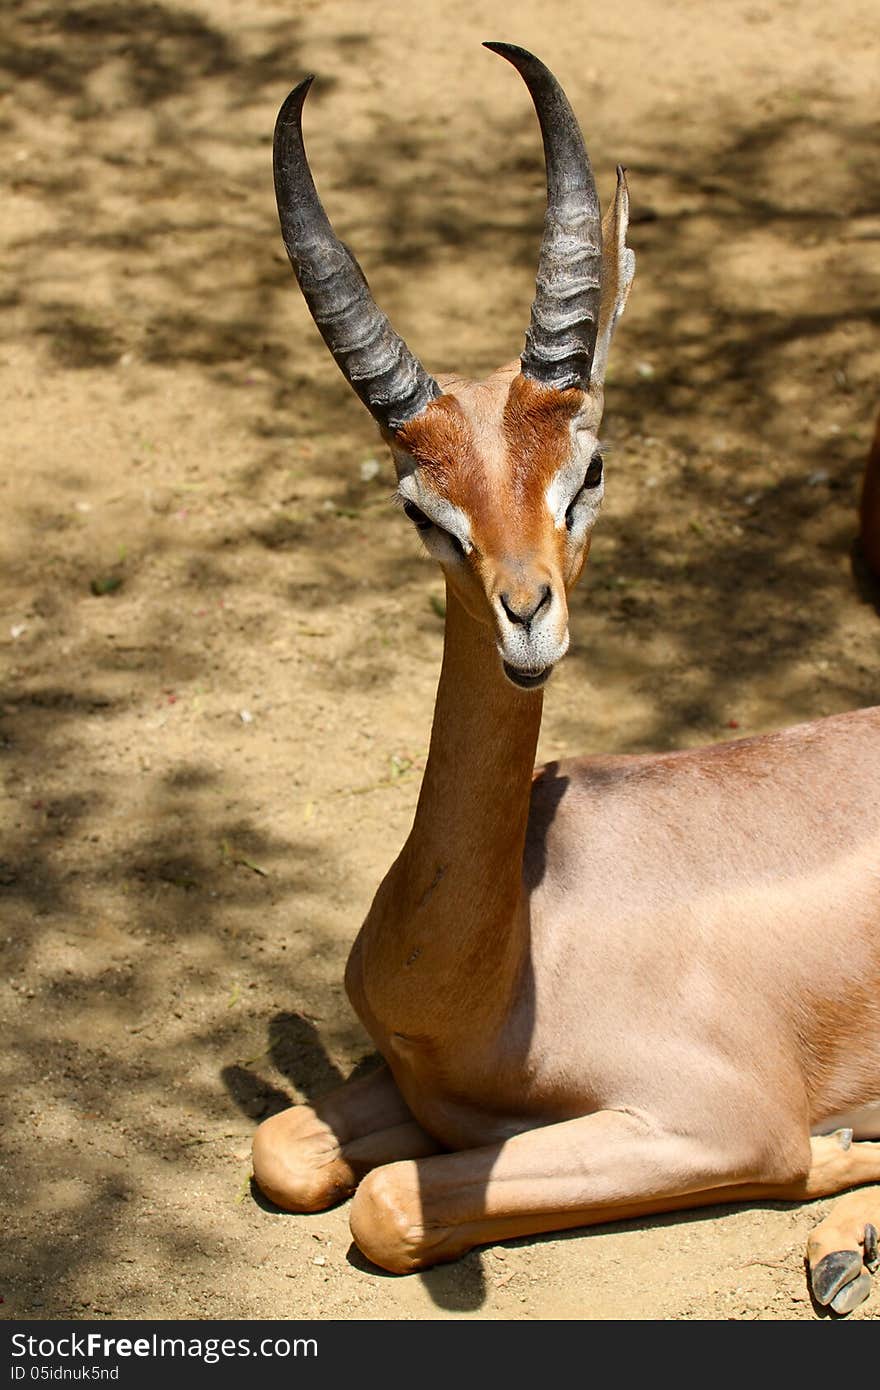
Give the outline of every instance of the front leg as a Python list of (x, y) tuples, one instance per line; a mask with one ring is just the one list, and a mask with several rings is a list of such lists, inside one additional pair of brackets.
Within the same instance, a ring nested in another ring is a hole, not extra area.
[(413, 1118), (386, 1065), (374, 1072), (336, 1088), (313, 1105), (294, 1105), (261, 1123), (253, 1139), (253, 1177), (263, 1194), (283, 1209), (296, 1212), (317, 1212), (348, 1198), (362, 1177), (374, 1167), (404, 1159), (415, 1159), (439, 1152), (439, 1146)]
[[(880, 1178), (880, 1144), (846, 1145), (839, 1134), (810, 1140), (797, 1126), (768, 1142), (771, 1127), (754, 1114), (747, 1133), (724, 1128), (724, 1116), (714, 1115), (703, 1136), (678, 1134), (644, 1117), (622, 1112), (602, 1112), (524, 1132), (501, 1144), (392, 1164), (367, 1176), (355, 1195), (349, 1222), (355, 1242), (371, 1260), (393, 1273), (405, 1273), (457, 1258), (475, 1246), (517, 1237), (717, 1203), (768, 1199), (806, 1201)], [(844, 1243), (834, 1234), (835, 1250)]]
[[(721, 1144), (716, 1133), (706, 1140), (674, 1133), (650, 1118), (631, 1112), (605, 1111), (523, 1132), (500, 1144), (431, 1157), (375, 1170), (361, 1185), (352, 1204), (350, 1223), (355, 1242), (370, 1259), (391, 1272), (404, 1273), (458, 1257), (475, 1246), (511, 1238), (637, 1216), (707, 1201), (723, 1201), (726, 1186), (742, 1184), (760, 1171), (763, 1155), (740, 1136)], [(794, 1135), (790, 1168), (776, 1178), (802, 1173), (810, 1158), (806, 1137)]]

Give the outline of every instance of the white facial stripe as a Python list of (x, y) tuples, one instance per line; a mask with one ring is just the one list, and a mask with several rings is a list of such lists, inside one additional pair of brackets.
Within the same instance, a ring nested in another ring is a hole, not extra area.
[[(581, 487), (590, 461), (598, 448), (597, 438), (590, 430), (583, 427), (575, 418), (570, 427), (572, 446), (570, 455), (551, 480), (545, 492), (545, 501), (557, 529), (562, 529), (566, 524), (566, 514), (571, 503)], [(601, 484), (596, 490), (594, 502), (589, 507), (590, 513), (595, 513), (604, 491)]]
[(435, 493), (424, 485), (416, 469), (400, 476), (398, 484), (398, 493), (400, 497), (413, 503), (433, 522), (439, 527), (455, 536), (461, 543), (466, 553), (473, 548), (470, 520), (466, 512)]
[(574, 496), (583, 483), (584, 468), (580, 457), (573, 457), (564, 463), (551, 480), (545, 492), (545, 501), (557, 529), (562, 529), (565, 525), (566, 512)]

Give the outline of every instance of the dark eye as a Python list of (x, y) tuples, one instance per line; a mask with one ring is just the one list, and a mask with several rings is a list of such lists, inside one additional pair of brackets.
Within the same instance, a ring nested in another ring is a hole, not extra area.
[(595, 488), (601, 482), (603, 474), (603, 459), (601, 454), (597, 453), (592, 458), (586, 473), (583, 486), (586, 488)]
[(420, 531), (425, 532), (433, 528), (441, 535), (445, 537), (459, 555), (464, 555), (464, 549), (458, 537), (438, 526), (410, 500), (404, 500), (403, 509), (408, 518), (413, 522)]
[(574, 521), (574, 514), (576, 506), (585, 491), (594, 490), (602, 480), (603, 472), (603, 459), (601, 454), (596, 453), (591, 460), (586, 473), (583, 484), (567, 508), (565, 519), (566, 528), (571, 531)]
[(403, 509), (408, 518), (416, 525), (418, 529), (424, 531), (430, 529), (433, 523), (415, 504), (408, 500), (403, 502)]
[(453, 548), (459, 556), (464, 556), (464, 549), (462, 544), (458, 537), (451, 533), (446, 531), (442, 532)]

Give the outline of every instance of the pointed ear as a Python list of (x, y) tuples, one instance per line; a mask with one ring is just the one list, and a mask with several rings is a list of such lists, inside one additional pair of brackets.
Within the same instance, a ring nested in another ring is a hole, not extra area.
[(598, 332), (591, 373), (591, 383), (601, 386), (604, 382), (610, 345), (613, 332), (625, 306), (635, 270), (635, 257), (633, 251), (625, 245), (629, 216), (629, 197), (624, 168), (617, 166), (617, 186), (614, 202), (603, 218), (603, 259), (602, 284)]

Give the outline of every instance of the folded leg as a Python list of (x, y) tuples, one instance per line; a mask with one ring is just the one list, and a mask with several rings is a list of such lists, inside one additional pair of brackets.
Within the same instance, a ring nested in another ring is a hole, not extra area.
[(264, 1195), (283, 1209), (299, 1212), (321, 1211), (351, 1195), (361, 1178), (375, 1166), (437, 1153), (439, 1146), (414, 1120), (387, 1068), (383, 1067), (365, 1077), (342, 1085), (312, 1105), (296, 1105), (269, 1118), (255, 1132), (253, 1147), (254, 1180)]
[(742, 1135), (706, 1138), (673, 1134), (645, 1118), (622, 1112), (603, 1112), (526, 1132), (498, 1145), (433, 1156), (377, 1168), (364, 1179), (355, 1195), (350, 1220), (354, 1241), (372, 1261), (393, 1272), (404, 1273), (458, 1257), (475, 1246), (514, 1237), (717, 1203), (769, 1199), (803, 1201), (843, 1190), (855, 1183), (880, 1180), (880, 1145), (847, 1145), (840, 1135), (812, 1139), (793, 1131), (789, 1143), (750, 1144)]
[[(646, 1117), (621, 1111), (605, 1111), (520, 1133), (501, 1144), (403, 1162), (374, 1170), (359, 1187), (349, 1217), (355, 1242), (375, 1263), (393, 1272), (405, 1272), (456, 1258), (475, 1246), (499, 1240), (725, 1200), (768, 1166), (765, 1146), (731, 1136), (728, 1142), (673, 1133)], [(777, 1184), (804, 1175), (810, 1161), (806, 1137), (794, 1134), (789, 1155), (770, 1176)]]

